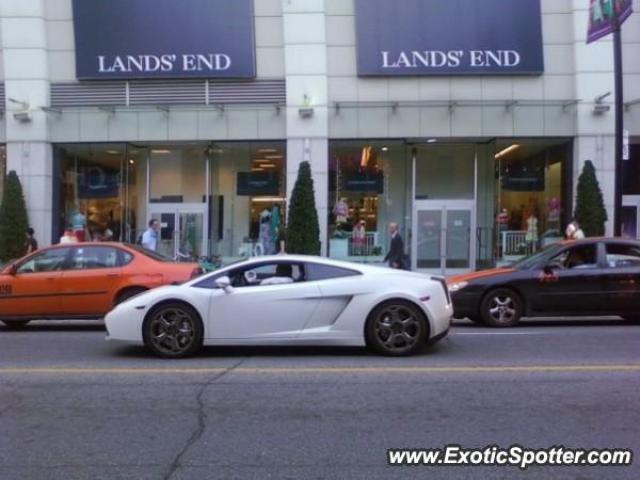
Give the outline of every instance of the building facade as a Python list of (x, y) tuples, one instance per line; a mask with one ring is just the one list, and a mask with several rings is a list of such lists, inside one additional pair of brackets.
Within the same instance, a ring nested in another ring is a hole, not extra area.
[[(30, 219), (42, 244), (55, 243), (65, 228), (85, 228), (97, 238), (108, 228), (119, 240), (135, 242), (151, 217), (162, 223), (160, 249), (169, 256), (218, 256), (224, 262), (275, 251), (278, 232), (285, 222), (287, 201), (301, 161), (311, 162), (324, 255), (356, 261), (380, 263), (389, 244), (387, 223), (398, 222), (413, 269), (448, 273), (486, 267), (513, 260), (560, 238), (573, 209), (576, 179), (586, 159), (595, 164), (609, 215), (613, 219), (614, 171), (613, 55), (610, 37), (589, 45), (585, 41), (589, 13), (587, 0), (490, 0), (499, 15), (484, 2), (466, 0), (469, 9), (456, 26), (446, 8), (433, 8), (435, 0), (246, 0), (229, 3), (211, 0), (186, 0), (177, 19), (169, 2), (121, 1), (3, 0), (0, 4), (0, 90), (3, 112), (0, 122), (0, 169), (17, 171), (23, 183)], [(630, 138), (630, 160), (625, 161), (623, 223), (625, 234), (640, 237), (640, 14), (634, 13), (623, 26), (625, 126)]]

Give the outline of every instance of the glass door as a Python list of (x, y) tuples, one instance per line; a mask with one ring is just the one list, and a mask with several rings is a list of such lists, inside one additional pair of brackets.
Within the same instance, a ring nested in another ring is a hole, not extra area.
[(412, 268), (421, 271), (448, 275), (465, 272), (475, 269), (475, 244), (471, 234), (475, 230), (474, 205), (472, 201), (462, 200), (449, 200), (447, 201), (418, 201), (415, 206), (412, 251)]
[(154, 204), (150, 206), (150, 218), (158, 219), (161, 225), (158, 246), (158, 252), (166, 256), (179, 261), (191, 261), (207, 255), (206, 246), (207, 219), (206, 210), (206, 205), (199, 204), (191, 205), (166, 205)]
[(627, 238), (636, 239), (640, 238), (640, 195), (625, 195), (623, 198), (623, 205), (620, 212), (622, 229), (622, 236)]

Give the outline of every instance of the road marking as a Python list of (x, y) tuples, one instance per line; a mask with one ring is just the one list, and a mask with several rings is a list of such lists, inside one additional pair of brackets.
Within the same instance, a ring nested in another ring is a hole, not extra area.
[[(248, 374), (368, 374), (393, 373), (422, 374), (457, 373), (524, 373), (547, 372), (640, 372), (640, 365), (542, 365), (520, 366), (469, 366), (399, 367), (301, 367), (297, 368), (283, 367), (242, 367), (233, 369), (231, 373)], [(72, 368), (62, 367), (58, 368), (20, 367), (12, 368), (0, 368), (0, 375), (19, 374), (44, 374), (48, 375), (63, 374), (141, 374), (216, 374), (231, 370), (231, 368), (220, 367), (206, 368)]]

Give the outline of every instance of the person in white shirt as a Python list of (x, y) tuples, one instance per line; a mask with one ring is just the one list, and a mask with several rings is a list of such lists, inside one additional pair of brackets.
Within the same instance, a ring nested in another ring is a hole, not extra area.
[(293, 283), (294, 281), (292, 277), (292, 266), (289, 264), (278, 264), (276, 268), (275, 276), (266, 279), (261, 281), (260, 285), (275, 285)]
[(584, 239), (585, 235), (578, 222), (575, 218), (569, 224), (566, 229), (565, 233), (566, 239), (571, 240), (575, 240)]
[(143, 247), (149, 250), (153, 251), (157, 250), (158, 237), (158, 233), (160, 229), (160, 225), (157, 219), (151, 219), (148, 225), (148, 229), (143, 233), (141, 242)]

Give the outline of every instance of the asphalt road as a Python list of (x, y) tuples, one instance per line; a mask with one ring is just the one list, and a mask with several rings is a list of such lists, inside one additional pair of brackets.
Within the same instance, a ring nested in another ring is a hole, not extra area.
[[(533, 321), (508, 331), (487, 330), (463, 322), (456, 325), (449, 338), (418, 357), (397, 359), (378, 357), (360, 349), (278, 348), (208, 348), (199, 358), (166, 362), (150, 357), (143, 349), (106, 342), (100, 323), (37, 322), (21, 333), (0, 329), (0, 479), (266, 479), (360, 479), (395, 478), (454, 479), (639, 479), (640, 471), (640, 327), (616, 321)], [(629, 467), (532, 467), (523, 472), (515, 467), (391, 467), (386, 464), (388, 448), (441, 448), (448, 444), (476, 447), (521, 445), (525, 447), (624, 448), (635, 450), (635, 463)]]

